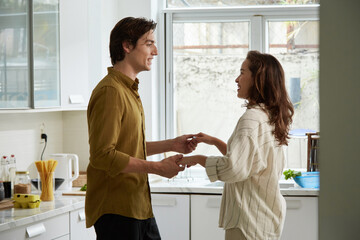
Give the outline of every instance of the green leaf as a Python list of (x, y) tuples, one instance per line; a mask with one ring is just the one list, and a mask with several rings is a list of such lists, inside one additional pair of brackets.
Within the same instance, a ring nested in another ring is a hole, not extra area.
[(80, 191), (86, 191), (87, 189), (87, 184), (83, 184), (85, 185), (81, 187)]
[(283, 173), (285, 177), (285, 180), (287, 180), (291, 178), (295, 178), (297, 176), (301, 176), (301, 172), (299, 171), (297, 171), (289, 169), (287, 171), (286, 169)]

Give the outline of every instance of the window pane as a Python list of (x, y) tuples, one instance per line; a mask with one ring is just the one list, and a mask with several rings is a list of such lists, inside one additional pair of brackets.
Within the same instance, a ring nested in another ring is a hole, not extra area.
[[(227, 22), (225, 23), (177, 23), (173, 24), (173, 37), (174, 93), (174, 106), (175, 130), (174, 135), (178, 136), (187, 133), (196, 133), (200, 131), (216, 136), (226, 141), (230, 136), (239, 118), (242, 114), (244, 110), (240, 105), (244, 102), (237, 98), (237, 86), (234, 79), (239, 75), (241, 64), (249, 49), (249, 22)], [(193, 154), (220, 154), (215, 148), (201, 143)]]
[(28, 1), (1, 1), (0, 8), (0, 108), (22, 108), (30, 106), (29, 95), (29, 90), (28, 40), (27, 17)]
[(319, 21), (293, 21), (291, 22), (268, 22), (269, 38), (269, 53), (274, 55), (280, 62), (284, 69), (287, 89), (295, 109), (295, 114), (292, 128), (296, 129), (300, 128), (307, 129), (319, 130), (319, 35)]
[(321, 0), (167, 0), (167, 7), (169, 8), (173, 8), (196, 7), (232, 7), (241, 6), (262, 5), (291, 5), (298, 4), (296, 5), (311, 4), (319, 4)]
[(58, 7), (58, 0), (35, 0), (33, 8), (34, 13), (33, 18), (34, 27), (33, 28), (33, 37), (34, 41), (33, 45), (34, 61), (34, 93), (35, 107), (43, 107), (58, 106), (60, 105), (59, 76), (59, 38), (58, 34), (59, 30)]
[[(319, 44), (319, 21), (289, 21), (287, 22), (268, 22), (269, 40), (269, 53), (274, 55), (280, 62), (284, 68), (286, 81), (286, 86), (295, 110), (295, 114), (293, 120), (292, 129), (309, 129), (319, 131)], [(287, 155), (286, 168), (299, 168), (306, 169), (307, 165), (307, 142), (306, 138), (293, 136), (290, 140), (287, 149)]]

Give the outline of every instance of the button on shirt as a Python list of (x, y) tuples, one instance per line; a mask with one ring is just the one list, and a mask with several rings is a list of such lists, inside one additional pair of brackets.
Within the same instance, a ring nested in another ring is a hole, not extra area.
[(148, 175), (141, 173), (120, 173), (127, 165), (131, 156), (137, 158), (146, 160), (145, 123), (143, 107), (138, 92), (138, 78), (134, 81), (120, 72), (110, 67), (108, 70), (108, 75), (103, 78), (95, 88), (92, 93), (88, 106), (87, 114), (90, 150), (90, 161), (87, 170), (87, 188), (85, 205), (86, 221), (86, 226), (90, 227), (104, 214), (116, 214), (137, 219), (146, 219), (153, 217), (148, 180)]

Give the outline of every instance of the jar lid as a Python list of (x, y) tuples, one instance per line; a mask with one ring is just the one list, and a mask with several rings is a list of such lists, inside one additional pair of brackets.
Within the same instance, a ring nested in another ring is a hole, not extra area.
[(29, 171), (16, 171), (16, 174), (29, 174)]

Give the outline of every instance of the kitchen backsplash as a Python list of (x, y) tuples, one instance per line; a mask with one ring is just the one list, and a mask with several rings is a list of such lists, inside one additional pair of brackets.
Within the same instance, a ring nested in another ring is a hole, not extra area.
[(70, 111), (66, 112), (55, 112), (0, 114), (0, 156), (15, 154), (17, 162), (17, 170), (29, 170), (31, 177), (36, 177), (37, 172), (33, 162), (39, 160), (43, 149), (44, 145), (40, 138), (42, 123), (45, 127), (43, 132), (47, 134), (47, 145), (42, 159), (48, 159), (50, 154), (55, 153), (73, 153), (79, 155), (79, 163), (80, 171), (85, 171), (88, 163), (88, 159), (89, 155), (87, 126), (86, 119), (86, 111)]

